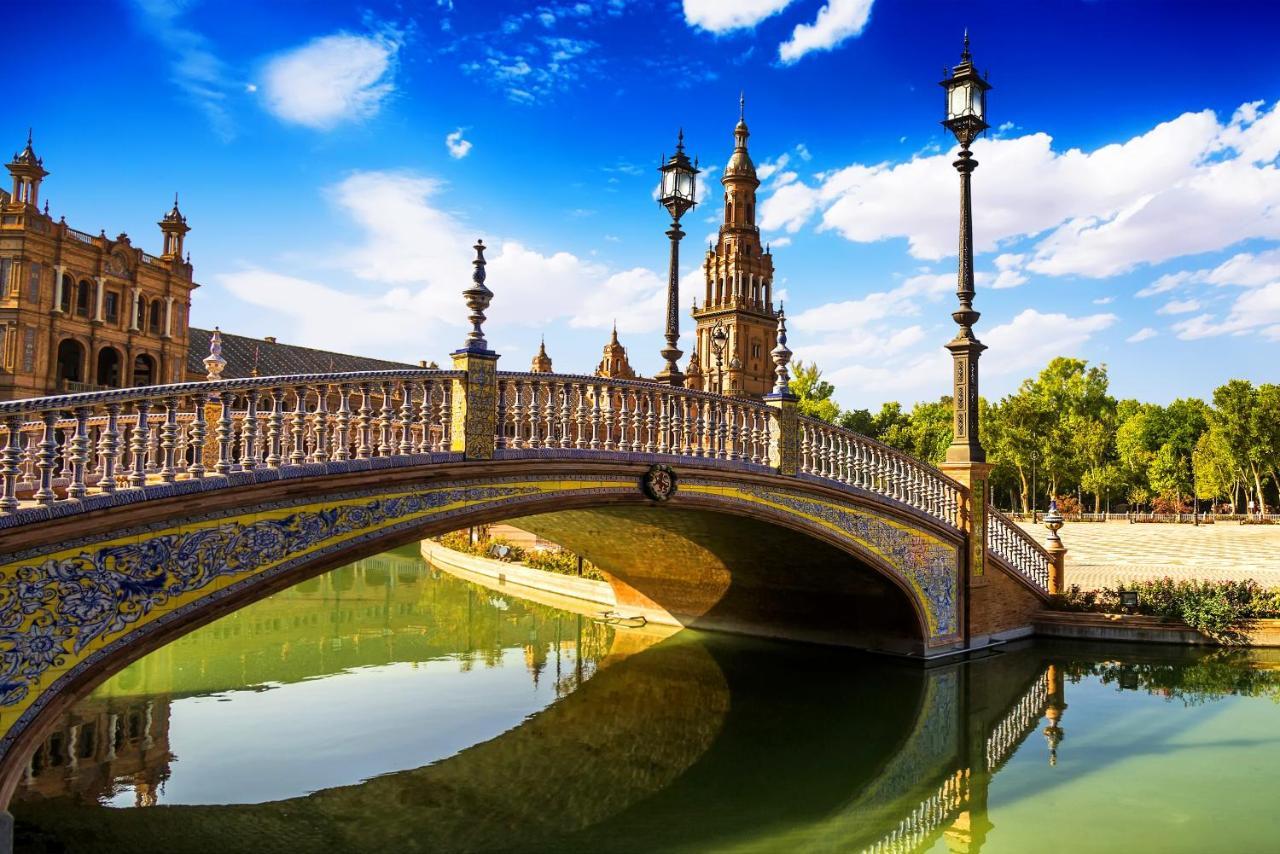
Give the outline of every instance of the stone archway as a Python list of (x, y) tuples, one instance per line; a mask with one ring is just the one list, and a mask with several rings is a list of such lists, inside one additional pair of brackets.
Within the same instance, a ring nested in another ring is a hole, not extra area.
[(58, 388), (62, 389), (65, 383), (84, 383), (85, 348), (77, 339), (69, 338), (61, 341), (58, 346), (56, 357), (56, 381)]
[(105, 346), (98, 353), (96, 369), (96, 383), (101, 386), (112, 388), (119, 388), (122, 384), (122, 356), (118, 350), (110, 346)]

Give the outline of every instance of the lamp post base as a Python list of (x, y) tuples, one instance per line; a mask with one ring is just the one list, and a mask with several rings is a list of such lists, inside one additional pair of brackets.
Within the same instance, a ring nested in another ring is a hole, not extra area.
[(685, 375), (678, 370), (672, 371), (665, 369), (654, 376), (654, 381), (661, 384), (666, 384), (678, 387), (684, 387)]

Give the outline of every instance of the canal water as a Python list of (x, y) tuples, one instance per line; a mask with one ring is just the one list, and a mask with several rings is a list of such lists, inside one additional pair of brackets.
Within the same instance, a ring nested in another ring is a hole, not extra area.
[(17, 822), (17, 850), (32, 852), (235, 852), (662, 851), (909, 852), (1274, 851), (1280, 849), (1280, 654), (1031, 642), (1012, 646), (978, 661), (929, 668), (840, 650), (708, 634), (627, 628), (460, 580), (429, 567), (409, 548), (335, 570), (201, 628), (118, 673), (70, 711), (35, 752), (10, 808)]

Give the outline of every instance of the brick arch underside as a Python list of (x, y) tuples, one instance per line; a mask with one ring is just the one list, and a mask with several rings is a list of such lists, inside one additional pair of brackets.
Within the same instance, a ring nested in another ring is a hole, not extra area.
[[(11, 540), (28, 547), (0, 555), (0, 805), (7, 804), (24, 754), (67, 707), (121, 667), (190, 630), (279, 590), (345, 563), (459, 527), (549, 513), (629, 507), (682, 529), (690, 546), (669, 545), (682, 550), (719, 548), (721, 566), (739, 569), (752, 583), (725, 586), (726, 603), (694, 615), (685, 601), (671, 603), (695, 624), (749, 629), (761, 612), (732, 607), (783, 579), (780, 560), (795, 561), (834, 582), (845, 599), (858, 590), (893, 614), (893, 639), (915, 650), (943, 648), (958, 641), (957, 540), (936, 528), (810, 484), (742, 473), (684, 470), (678, 495), (665, 506), (652, 505), (638, 489), (645, 466), (543, 465), (533, 475), (527, 466), (458, 467), (433, 473), (367, 473), (358, 485), (338, 477), (319, 483), (263, 484), (238, 493), (229, 489), (191, 498), (161, 499), (60, 520)], [(653, 579), (601, 552), (596, 557), (635, 583), (627, 587), (661, 605), (666, 593)], [(752, 570), (747, 547), (767, 530), (773, 569), (764, 576)], [(790, 616), (849, 617), (849, 610), (805, 609), (783, 596), (776, 607)], [(708, 512), (731, 519), (700, 530)]]
[(850, 646), (908, 654), (922, 654), (928, 625), (909, 593), (861, 556), (802, 530), (720, 510), (695, 509), (676, 506), (647, 506), (568, 510), (519, 518), (510, 522), (587, 558), (607, 574), (618, 598), (618, 611), (624, 616), (662, 610), (686, 627)]

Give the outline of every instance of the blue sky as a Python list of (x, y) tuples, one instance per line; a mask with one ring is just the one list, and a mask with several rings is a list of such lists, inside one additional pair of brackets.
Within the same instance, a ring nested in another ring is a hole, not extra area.
[[(198, 282), (192, 322), (293, 343), (406, 360), (440, 360), (462, 343), (471, 242), (485, 237), (494, 299), (486, 329), (508, 368), (525, 368), (543, 333), (559, 371), (589, 371), (615, 319), (639, 371), (659, 369), (667, 222), (653, 199), (657, 163), (681, 126), (713, 189), (730, 151), (739, 90), (746, 93), (752, 152), (763, 178), (759, 214), (787, 303), (793, 349), (821, 365), (848, 407), (931, 398), (950, 391), (944, 342), (952, 336), (958, 179), (950, 165), (954, 144), (940, 128), (942, 67), (957, 62), (962, 31), (968, 26), (977, 63), (990, 71), (992, 134), (975, 144), (975, 230), (985, 394), (999, 397), (1056, 354), (1108, 363), (1117, 394), (1161, 401), (1209, 392), (1230, 377), (1280, 381), (1280, 60), (1273, 58), (1280, 8), (1265, 2), (905, 2), (901, 0), (589, 0), (540, 4), (469, 0), (381, 4), (140, 1), (18, 5), (9, 33), (32, 33), (28, 84), (11, 88), (4, 133), (18, 149), (30, 124), (50, 175), (43, 190), (53, 214), (86, 231), (129, 232), (142, 247), (159, 250), (157, 220), (180, 190)], [(701, 293), (699, 261), (722, 213), (713, 200), (685, 216), (682, 304)]]

